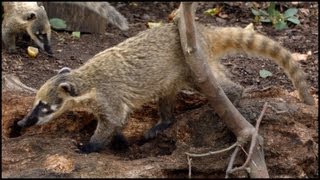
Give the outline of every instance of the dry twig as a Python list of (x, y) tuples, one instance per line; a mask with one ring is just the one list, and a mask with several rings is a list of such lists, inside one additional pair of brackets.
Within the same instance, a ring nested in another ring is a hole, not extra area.
[[(234, 160), (229, 160), (233, 162), (231, 163), (229, 163), (226, 175), (226, 177), (228, 177), (230, 173), (231, 174), (237, 171), (244, 170), (248, 170), (247, 168), (249, 163), (252, 158), (253, 151), (257, 141), (259, 135), (258, 132), (261, 121), (268, 107), (269, 107), (267, 102), (266, 102), (263, 107), (263, 110), (261, 112), (256, 124), (255, 130), (252, 136), (251, 142), (248, 155), (247, 154), (247, 158), (244, 164), (240, 167), (238, 167), (231, 169), (233, 165)], [(255, 162), (254, 164), (256, 164)]]

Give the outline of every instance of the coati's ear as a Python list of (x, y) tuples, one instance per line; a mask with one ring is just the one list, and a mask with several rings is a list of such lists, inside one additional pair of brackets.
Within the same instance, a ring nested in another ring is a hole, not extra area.
[(64, 67), (58, 71), (58, 74), (69, 73), (71, 72), (71, 68), (67, 67)]
[(29, 21), (36, 19), (36, 13), (32, 11), (27, 13), (26, 13), (23, 18), (24, 20)]
[(76, 89), (75, 91), (75, 86), (71, 83), (67, 82), (63, 82), (59, 84), (58, 89), (58, 90), (71, 96), (77, 96)]

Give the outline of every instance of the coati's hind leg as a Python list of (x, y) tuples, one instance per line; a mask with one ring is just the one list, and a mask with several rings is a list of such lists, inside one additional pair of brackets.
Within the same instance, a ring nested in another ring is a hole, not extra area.
[(168, 96), (160, 98), (158, 104), (159, 109), (160, 119), (155, 126), (154, 126), (149, 130), (145, 134), (144, 136), (145, 140), (149, 140), (154, 138), (158, 135), (156, 134), (162, 133), (162, 132), (173, 124), (175, 120), (173, 113), (175, 102), (175, 96), (173, 95), (169, 96)]
[(229, 79), (227, 78), (226, 78), (222, 80), (224, 81), (220, 81), (219, 83), (221, 87), (225, 93), (226, 95), (233, 104), (236, 105), (238, 104), (243, 94), (244, 88), (244, 87), (237, 83), (235, 83)]
[[(160, 119), (155, 126), (154, 126), (149, 130), (145, 133), (144, 137), (145, 139), (143, 140), (149, 140), (154, 138), (158, 135), (157, 134), (161, 133), (175, 122), (175, 118), (173, 114), (173, 112), (175, 104), (175, 95), (170, 95), (172, 96), (168, 96), (160, 98), (158, 103), (160, 116)], [(219, 79), (219, 84), (226, 94), (232, 103), (236, 105), (239, 101), (242, 96), (242, 95), (244, 88), (240, 85), (236, 83), (227, 78), (222, 78), (224, 79)]]

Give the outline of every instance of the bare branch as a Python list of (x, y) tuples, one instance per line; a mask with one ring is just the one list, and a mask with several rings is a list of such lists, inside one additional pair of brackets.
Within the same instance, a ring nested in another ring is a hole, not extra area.
[[(249, 164), (249, 163), (252, 158), (253, 151), (256, 146), (256, 144), (258, 137), (258, 133), (259, 127), (266, 110), (267, 110), (268, 106), (268, 103), (266, 102), (263, 107), (263, 108), (262, 112), (261, 112), (256, 124), (255, 131), (252, 136), (252, 138), (249, 151), (247, 158), (245, 162), (241, 167), (237, 167), (228, 171), (227, 170), (227, 174), (229, 174), (233, 173), (237, 171), (244, 170), (248, 170), (246, 169)], [(256, 164), (255, 162), (255, 166), (257, 166)]]
[(189, 169), (188, 178), (191, 178), (192, 172), (191, 174), (192, 165), (191, 167), (192, 158), (189, 157), (191, 156), (187, 155), (188, 165)]
[(233, 166), (235, 159), (236, 156), (239, 150), (239, 146), (237, 147), (236, 147), (232, 155), (231, 156), (228, 166), (226, 172), (226, 176), (224, 177), (228, 178), (231, 170)]
[(189, 153), (185, 153), (189, 156), (194, 157), (201, 157), (211, 155), (217, 154), (228, 151), (232, 149), (237, 146), (238, 146), (238, 142), (237, 142), (232, 145), (224, 149), (216, 151), (211, 151), (207, 153), (199, 154)]

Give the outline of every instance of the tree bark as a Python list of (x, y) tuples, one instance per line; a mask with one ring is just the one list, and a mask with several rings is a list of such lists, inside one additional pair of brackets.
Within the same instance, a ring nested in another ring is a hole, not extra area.
[[(222, 89), (218, 84), (208, 64), (208, 57), (210, 57), (205, 50), (205, 45), (201, 42), (205, 41), (198, 32), (195, 26), (194, 17), (195, 9), (193, 9), (191, 2), (182, 2), (177, 13), (177, 15), (174, 19), (178, 24), (181, 42), (181, 44), (185, 58), (187, 64), (191, 70), (195, 83), (208, 99), (209, 103), (227, 126), (236, 136), (239, 143), (244, 144), (249, 140), (255, 130), (255, 129), (240, 113), (229, 100)], [(251, 172), (250, 170), (250, 177), (257, 178), (264, 178), (269, 177), (264, 158), (262, 138), (258, 138), (258, 143), (262, 148), (256, 145), (250, 163)]]

